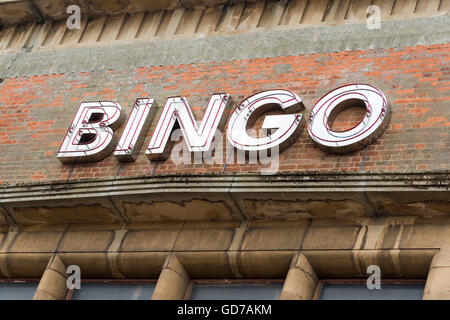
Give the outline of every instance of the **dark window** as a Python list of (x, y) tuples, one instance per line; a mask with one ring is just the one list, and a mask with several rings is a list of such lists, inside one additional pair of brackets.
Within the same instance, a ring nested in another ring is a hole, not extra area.
[(283, 284), (284, 283), (278, 281), (279, 282), (241, 282), (223, 283), (193, 282), (190, 298), (192, 300), (279, 300)]
[(365, 282), (357, 283), (347, 283), (329, 282), (325, 281), (321, 285), (320, 291), (318, 299), (323, 300), (418, 300), (422, 299), (425, 284), (422, 282), (389, 282), (381, 283), (381, 289), (375, 289), (369, 290)]
[(149, 300), (151, 299), (156, 282), (131, 282), (109, 281), (102, 282), (81, 282), (81, 289), (75, 289), (71, 291), (71, 300)]
[(31, 300), (33, 297), (36, 289), (38, 285), (38, 282), (18, 281), (9, 281), (5, 282), (1, 281), (0, 284), (0, 300)]

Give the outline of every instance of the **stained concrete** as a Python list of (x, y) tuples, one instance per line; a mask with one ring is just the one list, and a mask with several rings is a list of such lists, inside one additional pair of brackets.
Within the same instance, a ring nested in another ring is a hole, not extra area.
[(238, 35), (231, 35), (184, 40), (173, 40), (105, 47), (79, 48), (53, 51), (23, 52), (17, 54), (0, 56), (0, 77), (5, 78), (21, 76), (85, 72), (101, 70), (128, 70), (133, 68), (198, 63), (214, 61), (226, 61), (330, 52), (378, 49), (386, 49), (409, 46), (440, 44), (450, 42), (450, 19), (447, 15), (429, 18), (384, 22), (380, 30), (368, 30), (365, 24), (355, 25), (331, 26)]

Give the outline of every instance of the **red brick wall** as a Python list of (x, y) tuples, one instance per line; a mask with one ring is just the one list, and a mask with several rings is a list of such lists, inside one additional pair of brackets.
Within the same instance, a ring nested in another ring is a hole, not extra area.
[[(211, 63), (153, 67), (122, 71), (112, 70), (73, 74), (46, 75), (5, 79), (0, 84), (0, 178), (1, 184), (91, 178), (107, 178), (156, 174), (221, 172), (224, 164), (175, 166), (170, 160), (158, 163), (150, 162), (144, 154), (157, 119), (158, 113), (135, 163), (119, 164), (112, 155), (100, 162), (87, 164), (63, 165), (57, 160), (56, 155), (66, 130), (81, 101), (102, 99), (117, 101), (128, 115), (135, 98), (148, 96), (156, 98), (159, 106), (163, 105), (167, 96), (184, 95), (195, 109), (196, 115), (200, 116), (212, 93), (225, 92), (230, 93), (236, 103), (254, 92), (274, 88), (286, 88), (298, 94), (303, 100), (307, 109), (303, 113), (306, 118), (315, 102), (328, 91), (346, 83), (361, 82), (371, 84), (381, 89), (391, 102), (392, 116), (387, 130), (377, 142), (369, 146), (362, 169), (369, 171), (382, 171), (395, 172), (449, 169), (450, 95), (450, 44), (424, 47), (420, 46), (395, 49), (316, 54)], [(300, 138), (287, 150), (280, 155), (280, 171), (359, 171), (364, 150), (344, 155), (327, 154), (316, 147), (305, 128)], [(224, 173), (243, 171), (258, 171), (258, 166), (229, 164)], [(356, 108), (353, 116), (351, 110), (346, 112), (356, 121), (359, 112)], [(115, 133), (119, 137), (124, 126)], [(344, 121), (341, 116), (337, 121)]]

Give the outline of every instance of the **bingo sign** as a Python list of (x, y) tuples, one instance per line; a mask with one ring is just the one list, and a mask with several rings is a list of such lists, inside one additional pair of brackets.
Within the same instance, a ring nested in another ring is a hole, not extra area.
[[(265, 150), (277, 147), (281, 151), (289, 147), (300, 135), (305, 119), (302, 113), (304, 106), (301, 98), (289, 90), (277, 89), (263, 91), (246, 98), (235, 107), (227, 121), (223, 115), (233, 104), (232, 96), (225, 93), (213, 94), (206, 108), (202, 121), (198, 124), (185, 97), (171, 97), (167, 99), (145, 152), (149, 159), (166, 160), (173, 145), (169, 140), (177, 122), (190, 152), (204, 152), (210, 150), (216, 130), (225, 130), (228, 140), (236, 149), (248, 152)], [(63, 163), (99, 161), (113, 152), (118, 162), (130, 162), (135, 160), (157, 109), (156, 102), (150, 98), (138, 98), (135, 103), (120, 139), (115, 138), (114, 131), (122, 125), (125, 117), (118, 103), (107, 101), (82, 102), (62, 141), (57, 157)], [(351, 84), (334, 89), (321, 98), (313, 107), (307, 121), (309, 135), (321, 149), (331, 153), (346, 153), (356, 151), (373, 143), (384, 131), (390, 119), (390, 107), (385, 95), (378, 89), (368, 84)], [(340, 111), (351, 106), (363, 106), (366, 111), (362, 121), (352, 128), (345, 131), (332, 131), (330, 124)], [(284, 114), (266, 115), (261, 127), (272, 132), (264, 137), (254, 137), (248, 134), (247, 128), (252, 126), (256, 119), (270, 110), (281, 110)]]

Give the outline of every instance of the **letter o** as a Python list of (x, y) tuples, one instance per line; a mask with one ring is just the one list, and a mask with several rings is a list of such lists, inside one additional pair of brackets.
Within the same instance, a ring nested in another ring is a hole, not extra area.
[[(340, 87), (328, 93), (324, 96), (316, 103), (311, 111), (308, 121), (308, 131), (312, 139), (317, 143), (320, 148), (332, 153), (347, 153), (361, 149), (375, 141), (384, 131), (389, 121), (390, 115), (390, 109), (388, 101), (382, 92), (376, 88), (372, 86), (364, 84), (352, 84)], [(341, 132), (332, 130), (329, 125), (330, 119), (341, 110), (347, 107), (358, 104), (365, 106), (366, 110), (365, 115), (360, 123), (351, 129)]]

